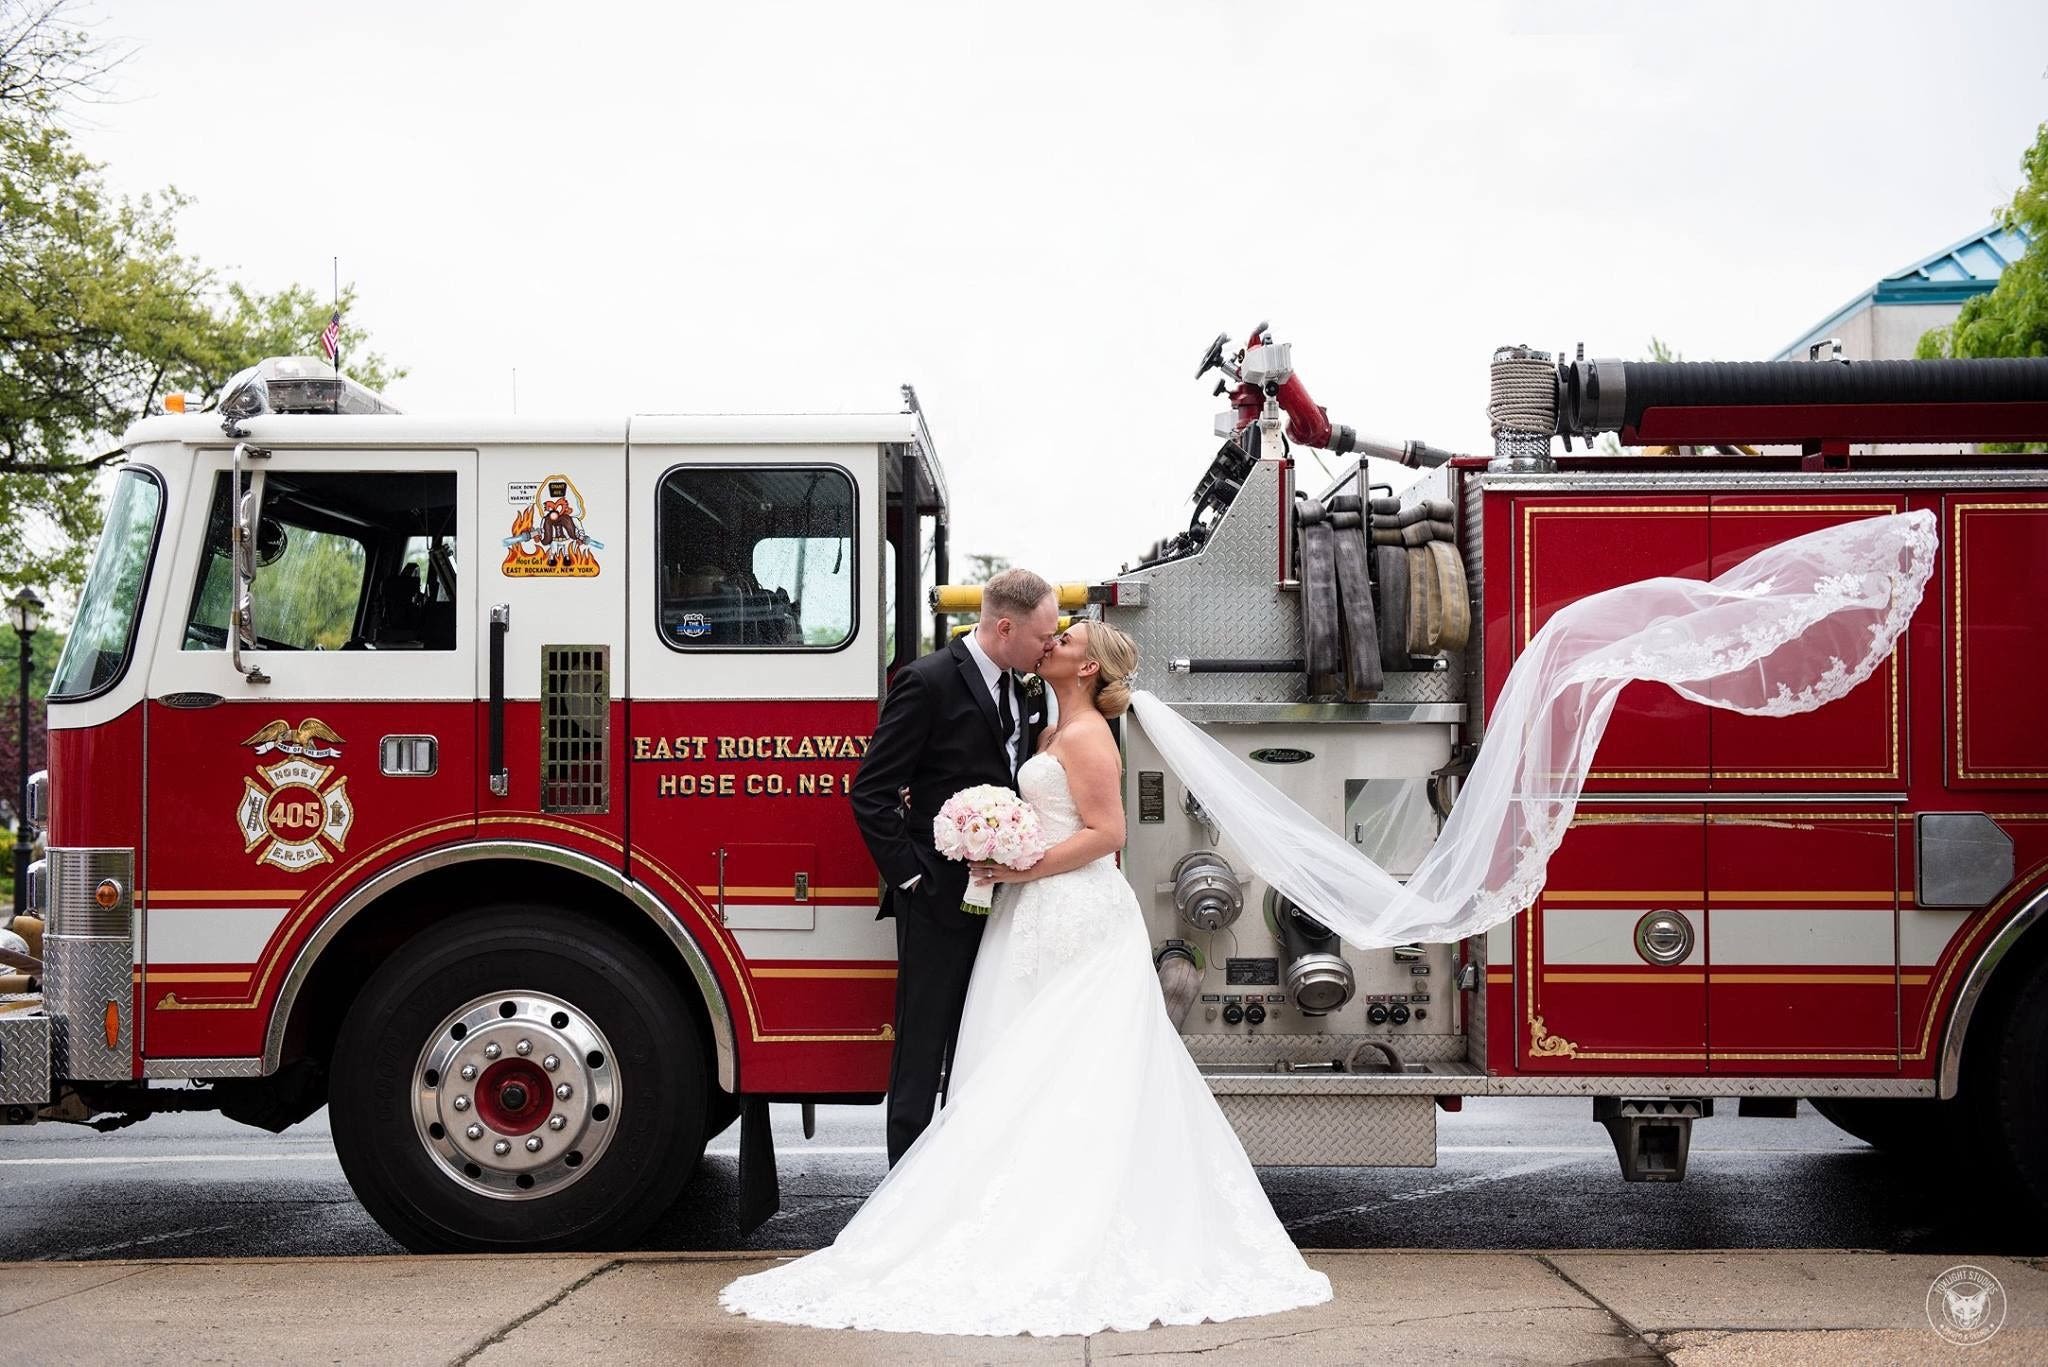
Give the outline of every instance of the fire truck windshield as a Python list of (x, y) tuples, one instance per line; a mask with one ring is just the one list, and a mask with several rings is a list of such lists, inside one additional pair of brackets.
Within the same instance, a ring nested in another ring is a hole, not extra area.
[(87, 579), (74, 624), (58, 660), (48, 695), (53, 700), (81, 700), (105, 691), (119, 681), (127, 666), (144, 597), (163, 497), (161, 484), (153, 472), (137, 467), (122, 471), (116, 480), (98, 550)]

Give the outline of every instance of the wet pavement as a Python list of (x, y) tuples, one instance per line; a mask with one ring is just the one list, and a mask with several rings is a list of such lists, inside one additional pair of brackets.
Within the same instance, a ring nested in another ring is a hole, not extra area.
[[(1696, 1126), (1689, 1177), (1679, 1184), (1624, 1184), (1607, 1140), (1584, 1099), (1469, 1100), (1463, 1113), (1440, 1116), (1439, 1163), (1435, 1169), (1263, 1169), (1260, 1177), (1280, 1216), (1303, 1248), (1482, 1250), (1860, 1249), (1896, 1253), (1967, 1256), (2048, 1254), (2048, 1232), (2002, 1229), (1992, 1222), (2003, 1203), (1953, 1171), (1879, 1155), (1802, 1106), (1796, 1120), (1747, 1119), (1724, 1113)], [(401, 1252), (356, 1203), (333, 1155), (323, 1113), (279, 1137), (206, 1115), (166, 1115), (110, 1136), (56, 1124), (0, 1131), (0, 1260), (92, 1260), (146, 1257), (323, 1257)], [(784, 1209), (760, 1229), (742, 1238), (732, 1216), (737, 1179), (737, 1128), (717, 1138), (681, 1200), (639, 1244), (643, 1251), (803, 1250), (829, 1242), (885, 1172), (880, 1108), (821, 1108), (816, 1139), (802, 1140), (794, 1107), (776, 1108)]]

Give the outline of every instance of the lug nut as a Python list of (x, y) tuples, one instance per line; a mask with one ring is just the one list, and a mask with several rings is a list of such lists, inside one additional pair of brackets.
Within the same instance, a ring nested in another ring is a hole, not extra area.
[(465, 1130), (466, 1137), (473, 1141), (483, 1138), (484, 1130), (480, 1124), (472, 1123)]
[(566, 1117), (558, 1114), (551, 1117), (548, 1122), (549, 1129), (558, 1132), (565, 1128), (567, 1121)]
[(542, 1065), (547, 1071), (556, 1071), (560, 1065), (560, 1058), (552, 1053), (543, 1058)]
[(557, 1085), (555, 1092), (556, 1097), (561, 1100), (566, 1100), (570, 1098), (572, 1094), (572, 1088), (569, 1083), (564, 1082)]
[(487, 1059), (495, 1059), (499, 1057), (502, 1051), (501, 1046), (494, 1042), (490, 1042), (485, 1045), (482, 1052)]
[(503, 1156), (509, 1153), (510, 1149), (510, 1141), (503, 1139), (499, 1139), (493, 1143), (493, 1151), (496, 1155)]
[(478, 1075), (478, 1068), (473, 1064), (464, 1064), (460, 1070), (460, 1077), (466, 1081), (473, 1081)]
[(470, 1105), (469, 1098), (465, 1095), (459, 1095), (454, 1098), (452, 1105), (453, 1109), (459, 1112), (468, 1110)]
[(538, 1136), (531, 1136), (525, 1142), (525, 1147), (528, 1152), (533, 1153), (539, 1152), (542, 1147), (542, 1139)]
[(525, 1039), (520, 1039), (515, 1046), (515, 1051), (518, 1055), (523, 1056), (530, 1055), (532, 1048), (531, 1042)]

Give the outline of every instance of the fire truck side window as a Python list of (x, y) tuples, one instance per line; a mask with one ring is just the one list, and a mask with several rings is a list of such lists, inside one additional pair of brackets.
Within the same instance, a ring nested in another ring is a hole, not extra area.
[[(454, 473), (268, 472), (257, 536), (257, 568), (252, 588), (258, 648), (288, 650), (454, 650), (456, 641), (455, 556), (456, 479)], [(225, 650), (233, 585), (230, 532), (230, 479), (225, 473), (217, 479), (201, 573), (194, 589), (184, 643), (186, 650)]]
[(658, 495), (661, 631), (668, 644), (682, 650), (768, 649), (773, 650), (838, 649), (852, 639), (856, 624), (855, 486), (845, 471), (831, 467), (680, 467), (663, 476)]

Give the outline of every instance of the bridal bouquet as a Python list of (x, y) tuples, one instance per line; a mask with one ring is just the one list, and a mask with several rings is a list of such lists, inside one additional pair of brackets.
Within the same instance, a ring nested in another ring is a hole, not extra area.
[[(962, 790), (946, 801), (934, 820), (934, 845), (941, 856), (964, 861), (991, 860), (1017, 870), (1028, 869), (1041, 859), (1049, 847), (1035, 810), (1015, 792), (999, 785), (979, 785)], [(970, 881), (960, 909), (975, 914), (986, 914), (992, 903), (994, 884)]]

